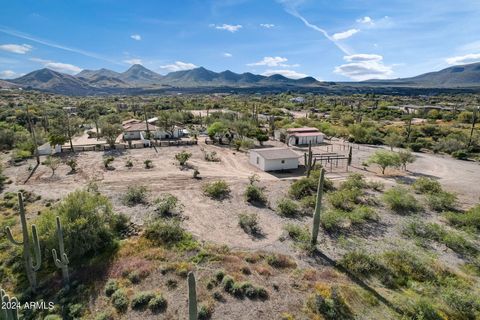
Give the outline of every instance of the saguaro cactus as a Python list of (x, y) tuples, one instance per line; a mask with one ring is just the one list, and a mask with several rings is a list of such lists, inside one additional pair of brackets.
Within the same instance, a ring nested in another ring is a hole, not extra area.
[(195, 277), (192, 271), (188, 275), (188, 287), (189, 307), (189, 320), (197, 320), (198, 318), (197, 302), (196, 289), (196, 284)]
[(352, 146), (349, 147), (348, 159), (347, 166), (351, 166), (352, 162)]
[(23, 244), (23, 250), (24, 262), (28, 279), (31, 287), (31, 291), (35, 292), (37, 285), (36, 272), (40, 269), (41, 263), (41, 254), (39, 242), (36, 228), (35, 224), (31, 226), (32, 230), (33, 247), (34, 257), (32, 257), (30, 240), (28, 232), (28, 228), (26, 220), (22, 194), (18, 193), (19, 210), (22, 228), (23, 241), (16, 241), (13, 236), (9, 227), (6, 227), (6, 233), (7, 237), (12, 244), (21, 246)]
[(63, 232), (61, 224), (60, 219), (57, 215), (56, 219), (57, 229), (57, 235), (59, 243), (59, 249), (60, 259), (58, 259), (56, 250), (52, 248), (52, 253), (55, 265), (60, 269), (62, 270), (62, 275), (64, 283), (64, 284), (68, 284), (69, 282), (69, 274), (68, 267), (69, 261), (67, 255), (64, 251), (64, 250)]
[(304, 164), (306, 168), (307, 176), (308, 177), (309, 177), (311, 172), (315, 166), (316, 164), (316, 159), (313, 155), (312, 149), (311, 147), (311, 143), (310, 141), (309, 146), (308, 153), (304, 153)]
[(312, 234), (311, 243), (314, 247), (317, 243), (317, 239), (319, 230), (320, 222), (320, 217), (322, 201), (323, 192), (324, 180), (324, 176), (325, 170), (322, 168), (320, 171), (320, 175), (318, 184), (318, 188), (316, 198), (315, 212), (314, 214), (313, 221)]
[(16, 297), (14, 297), (10, 298), (3, 289), (0, 288), (0, 304), (1, 302), (0, 311), (0, 319), (11, 320), (18, 320), (18, 310), (17, 308), (19, 303)]

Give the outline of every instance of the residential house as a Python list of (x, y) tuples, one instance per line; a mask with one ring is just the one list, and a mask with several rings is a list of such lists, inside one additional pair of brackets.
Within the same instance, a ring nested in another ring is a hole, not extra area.
[(324, 139), (324, 134), (316, 128), (310, 127), (303, 127), (301, 128), (293, 128), (287, 129), (286, 136), (286, 143), (291, 146), (306, 145), (313, 144), (311, 145), (319, 144), (323, 143)]

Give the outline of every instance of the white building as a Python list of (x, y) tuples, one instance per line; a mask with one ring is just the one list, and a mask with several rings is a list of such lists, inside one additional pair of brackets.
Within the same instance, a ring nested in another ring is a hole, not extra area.
[(51, 155), (56, 153), (60, 153), (62, 148), (61, 145), (58, 144), (53, 147), (47, 142), (37, 148), (38, 152), (38, 153), (40, 156), (45, 155)]
[(250, 157), (249, 162), (253, 165), (264, 171), (273, 171), (286, 170), (297, 169), (299, 165), (299, 159), (300, 155), (288, 148), (267, 148), (263, 149), (254, 149), (250, 150)]
[(310, 144), (314, 145), (323, 143), (324, 139), (324, 134), (320, 132), (317, 128), (305, 127), (300, 128), (291, 128), (287, 130), (287, 136), (286, 141), (287, 145), (293, 146), (302, 145), (308, 145)]

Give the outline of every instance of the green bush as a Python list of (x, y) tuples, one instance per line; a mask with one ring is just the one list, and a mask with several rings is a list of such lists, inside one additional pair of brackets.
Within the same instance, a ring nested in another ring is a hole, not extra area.
[[(312, 170), (310, 177), (304, 177), (295, 181), (291, 185), (289, 189), (289, 196), (294, 199), (299, 200), (303, 198), (308, 196), (315, 195), (317, 191), (320, 172), (319, 170)], [(333, 182), (325, 177), (324, 182), (324, 186), (323, 188), (325, 192), (328, 191), (333, 190)]]
[(454, 194), (444, 191), (440, 191), (440, 192), (428, 194), (426, 197), (427, 203), (430, 208), (435, 211), (441, 212), (450, 209), (454, 209), (457, 199), (457, 198)]
[(149, 310), (153, 312), (154, 313), (158, 313), (163, 312), (167, 309), (168, 303), (166, 299), (161, 294), (157, 294), (149, 301), (148, 306)]
[(280, 200), (277, 204), (277, 213), (282, 216), (285, 217), (292, 218), (298, 216), (300, 213), (299, 206), (293, 201), (289, 199), (285, 198)]
[(322, 226), (325, 230), (330, 232), (333, 231), (338, 231), (338, 229), (342, 228), (344, 225), (348, 223), (348, 213), (344, 211), (338, 209), (334, 209), (332, 210), (328, 210), (322, 213), (320, 217), (320, 222)]
[(117, 225), (118, 217), (113, 211), (112, 206), (108, 198), (102, 195), (83, 190), (79, 190), (69, 194), (57, 205), (40, 216), (37, 221), (40, 236), (45, 249), (49, 251), (54, 248), (58, 248), (58, 241), (56, 229), (56, 216), (59, 216), (62, 224), (64, 237), (65, 249), (71, 262), (78, 261), (87, 257), (93, 256), (108, 249), (112, 249), (116, 242), (116, 238), (115, 229)]
[(111, 169), (110, 164), (116, 159), (112, 156), (107, 156), (109, 157), (104, 158), (103, 163), (104, 163), (104, 167), (107, 169)]
[(111, 297), (112, 304), (117, 311), (122, 312), (126, 312), (128, 308), (129, 302), (128, 296), (127, 295), (123, 289), (117, 289), (119, 290), (115, 291)]
[(480, 204), (463, 213), (451, 212), (445, 214), (445, 216), (451, 225), (474, 233), (480, 231)]
[(374, 209), (370, 207), (364, 206), (359, 206), (349, 213), (348, 217), (350, 220), (352, 224), (361, 224), (367, 221), (376, 221), (378, 220), (378, 216)]
[(414, 196), (410, 194), (408, 190), (402, 187), (396, 187), (392, 188), (384, 193), (383, 198), (384, 202), (386, 203), (387, 207), (396, 213), (404, 215), (417, 212), (421, 210), (421, 206), (420, 205)]
[(419, 177), (412, 185), (413, 188), (416, 193), (426, 194), (431, 193), (437, 193), (441, 191), (442, 191), (442, 189), (441, 185), (438, 181), (425, 177)]
[(284, 230), (286, 231), (288, 235), (294, 242), (303, 243), (308, 243), (310, 240), (310, 231), (304, 226), (303, 226), (296, 224), (289, 224), (291, 223), (284, 225)]
[(356, 250), (348, 252), (343, 256), (339, 262), (340, 265), (357, 276), (367, 278), (374, 274), (380, 273), (383, 269), (383, 266), (380, 265), (375, 257), (363, 251)]
[(263, 205), (267, 202), (267, 198), (264, 193), (263, 189), (253, 184), (248, 184), (244, 193), (245, 200), (250, 203), (258, 204)]
[(103, 311), (95, 316), (95, 320), (114, 320), (113, 311)]
[(167, 193), (162, 195), (154, 201), (155, 207), (156, 207), (155, 211), (159, 216), (163, 217), (172, 216), (177, 214), (181, 211), (183, 207), (179, 202), (178, 198), (170, 193)]
[(349, 175), (345, 181), (341, 183), (340, 188), (341, 189), (363, 189), (367, 187), (368, 185), (364, 179), (363, 175), (357, 173), (353, 173)]
[(129, 186), (125, 195), (123, 199), (124, 204), (128, 206), (134, 206), (140, 204), (147, 204), (148, 190), (145, 186)]
[(148, 159), (144, 161), (144, 164), (146, 169), (150, 169), (154, 167), (153, 166), (152, 160), (150, 160)]
[(273, 254), (269, 254), (266, 258), (267, 263), (271, 266), (275, 268), (284, 268), (295, 267), (295, 262), (291, 260), (288, 256), (281, 254), (277, 254), (271, 253)]
[(186, 151), (181, 151), (183, 152), (178, 153), (175, 155), (175, 159), (179, 162), (179, 165), (184, 166), (188, 160), (192, 155), (193, 154)]
[(239, 226), (247, 233), (252, 235), (256, 235), (262, 232), (258, 222), (258, 215), (254, 213), (249, 214), (247, 213), (241, 213), (238, 218), (239, 220)]
[(105, 287), (104, 291), (106, 296), (110, 297), (113, 293), (119, 289), (119, 285), (117, 280), (113, 279), (109, 279), (106, 284)]
[(203, 187), (203, 190), (204, 194), (211, 198), (215, 199), (220, 200), (224, 199), (230, 196), (231, 191), (229, 186), (226, 181), (221, 180), (219, 180), (214, 182), (205, 184)]
[(134, 310), (141, 310), (146, 308), (151, 300), (155, 297), (155, 294), (150, 292), (138, 292), (140, 293), (136, 293), (132, 299), (131, 304), (131, 308)]
[(198, 317), (197, 315), (198, 320), (206, 320), (210, 319), (213, 313), (213, 306), (201, 305), (199, 310), (198, 313)]
[(329, 193), (327, 196), (327, 201), (335, 208), (347, 211), (350, 211), (354, 209), (356, 204), (360, 203), (360, 198), (363, 193), (361, 189), (355, 188), (350, 189), (344, 189)]
[(186, 240), (190, 240), (191, 236), (180, 226), (180, 222), (175, 219), (171, 220), (157, 219), (151, 223), (147, 226), (144, 234), (147, 239), (151, 240), (154, 244), (158, 245), (162, 245), (171, 246), (179, 243)]

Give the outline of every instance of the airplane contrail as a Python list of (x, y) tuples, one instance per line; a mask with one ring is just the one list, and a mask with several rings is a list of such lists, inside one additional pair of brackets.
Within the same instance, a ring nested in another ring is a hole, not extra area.
[(102, 56), (92, 52), (87, 51), (80, 49), (70, 47), (59, 44), (43, 39), (21, 32), (11, 29), (0, 26), (0, 32), (12, 36), (38, 43), (47, 46), (83, 55), (92, 58), (109, 62), (115, 64), (122, 64), (118, 62)]
[(335, 40), (332, 36), (330, 36), (326, 30), (311, 23), (304, 17), (300, 14), (296, 8), (296, 5), (301, 2), (298, 1), (284, 0), (278, 0), (284, 7), (285, 11), (291, 15), (299, 19), (308, 27), (312, 29), (321, 33), (338, 48), (346, 55), (350, 55), (353, 53), (340, 43)]

